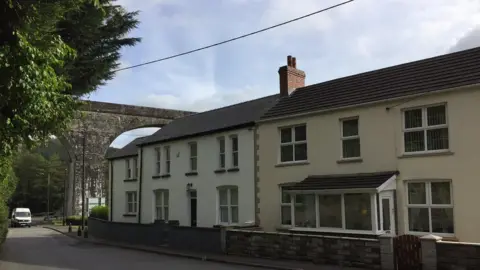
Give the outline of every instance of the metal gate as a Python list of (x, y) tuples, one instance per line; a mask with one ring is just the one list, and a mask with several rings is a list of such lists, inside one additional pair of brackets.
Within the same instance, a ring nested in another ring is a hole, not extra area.
[(421, 251), (421, 243), (419, 237), (411, 235), (402, 235), (393, 239), (394, 253), (394, 257), (395, 265), (397, 270), (422, 270)]

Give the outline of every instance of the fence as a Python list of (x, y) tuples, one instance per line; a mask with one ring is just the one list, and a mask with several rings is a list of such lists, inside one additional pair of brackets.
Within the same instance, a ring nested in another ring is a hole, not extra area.
[(183, 250), (199, 251), (211, 253), (222, 253), (221, 233), (221, 228), (208, 228), (186, 227), (158, 222), (151, 224), (125, 223), (117, 222), (111, 222), (93, 218), (89, 218), (88, 223), (89, 234), (95, 238), (102, 239), (130, 244), (153, 246), (161, 246)]

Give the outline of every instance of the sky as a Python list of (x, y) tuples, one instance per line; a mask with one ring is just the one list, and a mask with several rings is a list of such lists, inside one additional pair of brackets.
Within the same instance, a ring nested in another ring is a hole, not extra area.
[[(261, 97), (279, 92), (277, 68), (286, 64), (287, 54), (297, 58), (297, 68), (306, 71), (306, 84), (313, 84), (345, 76), (470, 48), (480, 46), (480, 0), (356, 0), (348, 4), (266, 32), (192, 54), (137, 68), (118, 72), (115, 78), (88, 97), (92, 100), (199, 112)], [(139, 10), (140, 25), (129, 36), (141, 37), (143, 41), (134, 47), (122, 49), (121, 67), (124, 67), (184, 52), (257, 30), (337, 4), (343, 0), (295, 0), (262, 0), (116, 0), (129, 11)], [(113, 142), (112, 146), (121, 147), (136, 137), (150, 134), (157, 129), (135, 130), (123, 134)]]

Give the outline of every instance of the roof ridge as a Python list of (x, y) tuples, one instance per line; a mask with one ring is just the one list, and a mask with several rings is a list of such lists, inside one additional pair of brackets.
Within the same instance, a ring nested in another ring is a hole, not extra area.
[(443, 58), (453, 57), (460, 54), (461, 55), (470, 52), (478, 50), (480, 51), (480, 46), (465, 50), (455, 52), (451, 53), (446, 53), (426, 58), (416, 60), (409, 62), (404, 62), (400, 64), (397, 64), (377, 69), (375, 69), (341, 77), (328, 80), (298, 88), (295, 90), (299, 90), (303, 89), (306, 90), (312, 88), (321, 84), (325, 84), (334, 82), (338, 81), (347, 80), (359, 76), (363, 76), (379, 72), (386, 70), (390, 70), (396, 68), (400, 68), (406, 66), (413, 66), (419, 63), (425, 63)]
[(191, 117), (208, 113), (213, 112), (224, 109), (241, 105), (252, 102), (258, 101), (262, 99), (265, 99), (270, 98), (279, 94), (273, 94), (271, 95), (265, 96), (263, 97), (245, 101), (238, 103), (233, 104), (222, 107), (209, 110), (201, 112), (195, 113), (178, 118), (171, 121), (170, 123), (175, 121)]
[(290, 95), (280, 99), (276, 104), (261, 117), (262, 120), (277, 119), (296, 115), (337, 109), (365, 104), (377, 103), (385, 100), (401, 98), (414, 95), (420, 95), (445, 90), (454, 90), (464, 86), (480, 85), (480, 65), (476, 64), (480, 59), (480, 46), (466, 50), (443, 54), (410, 62), (408, 62), (338, 78), (313, 84), (297, 89)]

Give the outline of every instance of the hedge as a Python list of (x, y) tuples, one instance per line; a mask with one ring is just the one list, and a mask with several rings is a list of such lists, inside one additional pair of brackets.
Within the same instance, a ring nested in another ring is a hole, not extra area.
[(16, 178), (13, 170), (12, 163), (12, 156), (0, 156), (0, 245), (4, 242), (8, 233), (8, 224), (9, 226), (8, 217), (9, 210), (6, 203), (11, 196), (14, 191), (16, 187)]
[(96, 206), (91, 209), (90, 217), (96, 218), (99, 219), (108, 220), (108, 207), (106, 206)]
[(8, 211), (6, 205), (2, 202), (0, 202), (0, 245), (4, 242), (7, 236), (8, 232), (8, 227), (9, 223), (7, 218), (8, 216)]
[[(71, 225), (80, 226), (82, 224), (81, 219), (82, 221), (82, 217), (80, 216), (68, 216), (66, 219), (66, 223), (67, 225)], [(84, 219), (85, 227), (87, 224), (87, 218)]]

